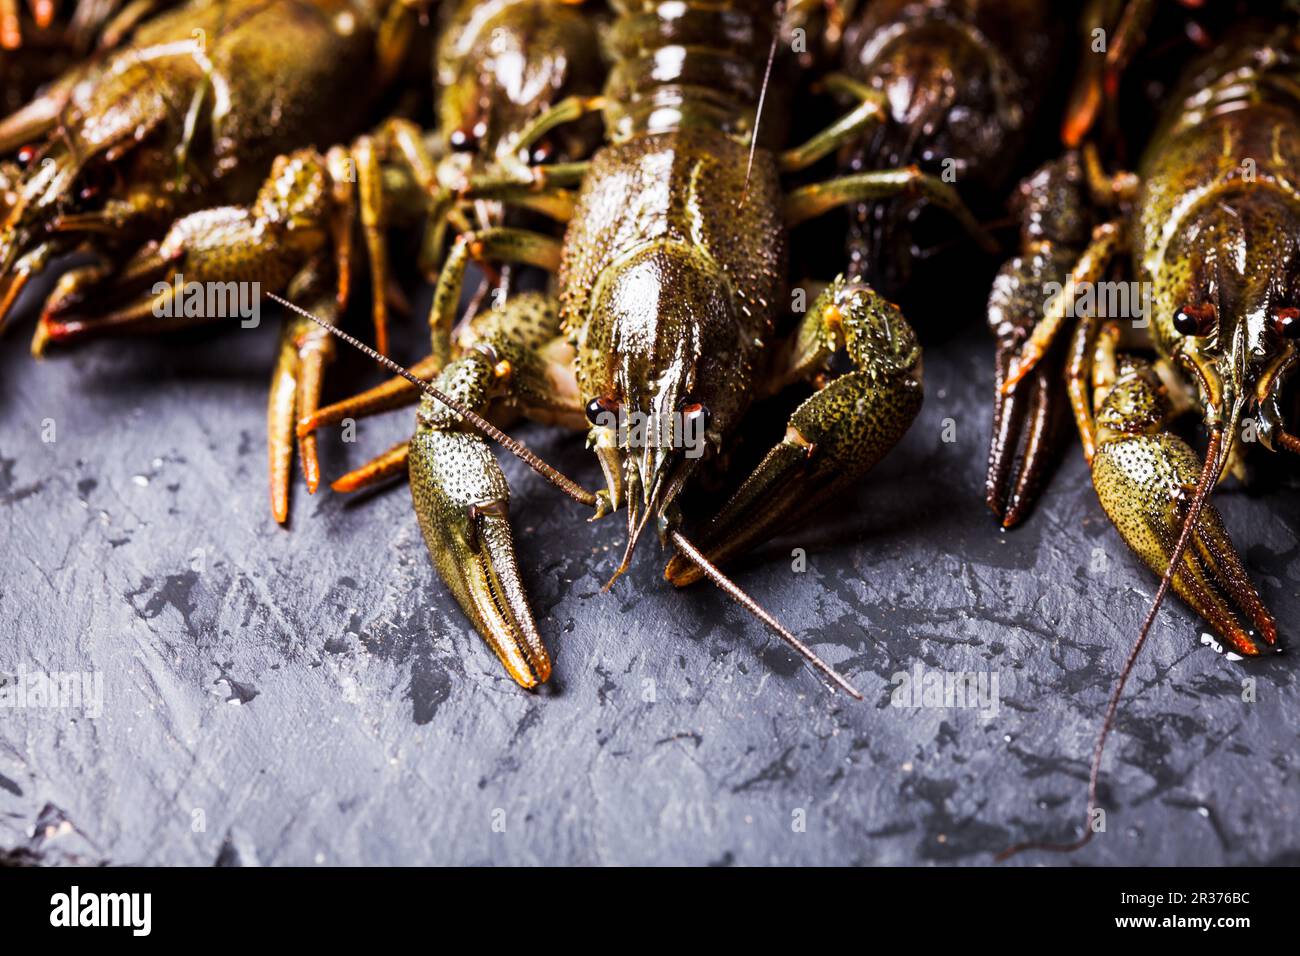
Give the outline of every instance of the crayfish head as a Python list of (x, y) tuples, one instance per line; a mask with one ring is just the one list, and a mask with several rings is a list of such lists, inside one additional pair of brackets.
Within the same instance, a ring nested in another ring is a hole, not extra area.
[(1206, 207), (1171, 244), (1165, 261), (1179, 263), (1153, 287), (1154, 331), (1162, 352), (1175, 358), (1196, 383), (1207, 426), (1225, 433), (1225, 464), (1239, 456), (1241, 441), (1257, 441), (1272, 450), (1283, 428), (1279, 397), (1300, 356), (1300, 217), (1286, 200), (1270, 191), (1252, 190)]
[(685, 483), (707, 452), (716, 451), (746, 408), (758, 344), (738, 319), (732, 288), (714, 262), (695, 249), (673, 241), (650, 244), (606, 272), (592, 293), (592, 312), (578, 343), (578, 377), (592, 425), (591, 440), (604, 469), (612, 501), (628, 507), (629, 541), (624, 568), (639, 533), (652, 515), (657, 519), (661, 535), (670, 531), (677, 510), (672, 506)]
[[(436, 59), (439, 95), (439, 124), (452, 151), (468, 156), (489, 156), (547, 108), (574, 92), (593, 93), (601, 88), (600, 54), (595, 25), (587, 12), (565, 4), (508, 3), (492, 5), (458, 4), (440, 39)], [(590, 131), (589, 124), (578, 124), (583, 131)], [(566, 136), (572, 131), (565, 129), (555, 135)]]

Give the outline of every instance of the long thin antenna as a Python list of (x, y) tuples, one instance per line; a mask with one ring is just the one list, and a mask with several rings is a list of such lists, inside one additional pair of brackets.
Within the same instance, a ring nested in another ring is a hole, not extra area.
[(758, 139), (758, 133), (765, 103), (778, 42), (780, 29), (785, 13), (785, 1), (781, 0), (777, 9), (777, 18), (768, 55), (754, 121), (744, 183), (739, 203), (742, 207), (746, 201)]
[(333, 325), (291, 302), (272, 293), (266, 293), (267, 297), (298, 314), (310, 320), (369, 356), (384, 367), (401, 376), (425, 393), (439, 401), (462, 417), (479, 432), (492, 439), (516, 456), (578, 503), (592, 507), (597, 504), (597, 497), (547, 463), (521, 443), (507, 435), (491, 423), (460, 402), (444, 393), (429, 383), (418, 378), (405, 368)]
[(1148, 636), (1158, 611), (1171, 586), (1173, 577), (1189, 544), (1203, 506), (1221, 468), (1220, 455), (1223, 433), (1217, 429), (1211, 431), (1205, 462), (1190, 507), (1171, 558), (1138, 636), (1129, 653), (1108, 704), (1094, 751), (1091, 765), (1084, 834), (1080, 839), (1068, 844), (1041, 842), (1027, 842), (1014, 845), (1004, 850), (994, 858), (999, 863), (1025, 850), (1042, 850), (1054, 852), (1072, 852), (1086, 845), (1093, 835), (1092, 818), (1096, 805), (1101, 762), (1106, 741), (1114, 723), (1118, 705), (1129, 677)]
[(710, 561), (679, 531), (673, 530), (670, 536), (677, 548), (720, 588), (769, 627), (788, 645), (837, 686), (857, 700), (862, 700), (863, 696), (858, 690), (807, 646), (799, 640)]

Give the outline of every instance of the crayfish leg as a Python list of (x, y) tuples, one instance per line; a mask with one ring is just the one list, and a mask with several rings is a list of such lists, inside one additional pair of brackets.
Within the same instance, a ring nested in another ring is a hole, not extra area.
[[(282, 327), (279, 347), (269, 389), (267, 422), (270, 493), (273, 516), (280, 525), (287, 521), (296, 423), (300, 416), (312, 414), (319, 404), (324, 368), (335, 355), (332, 335), (315, 323), (299, 315), (287, 315)], [(313, 302), (315, 314), (332, 324), (337, 321), (338, 309), (331, 284), (319, 272), (307, 270), (294, 281), (291, 295)], [(310, 434), (298, 440), (301, 463), (309, 492), (315, 492), (320, 476), (316, 435)]]
[(350, 493), (376, 487), (393, 478), (406, 475), (408, 471), (410, 448), (409, 439), (396, 444), (388, 450), (360, 467), (339, 477), (330, 484), (331, 489), (339, 493)]
[[(795, 377), (818, 378), (825, 374), (834, 355), (843, 349), (855, 368), (831, 380), (792, 413), (784, 439), (770, 451), (715, 518), (706, 525), (696, 545), (712, 562), (721, 563), (825, 509), (854, 485), (903, 437), (922, 405), (921, 350), (911, 327), (900, 311), (864, 284), (837, 279), (814, 303), (800, 328), (790, 373)], [(678, 554), (669, 562), (664, 576), (676, 586), (685, 586), (702, 578), (701, 567)]]
[[(328, 405), (300, 418), (297, 425), (297, 433), (301, 437), (311, 434), (323, 426), (337, 424), (348, 418), (359, 419), (416, 403), (419, 399), (420, 393), (417, 387), (401, 376), (394, 376), (379, 385), (350, 397)], [(427, 356), (409, 368), (409, 372), (422, 381), (434, 381), (443, 363), (433, 356)]]

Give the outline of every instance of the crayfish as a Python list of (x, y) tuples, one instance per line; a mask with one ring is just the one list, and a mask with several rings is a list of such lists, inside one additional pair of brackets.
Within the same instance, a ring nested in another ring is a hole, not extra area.
[[(435, 280), (449, 226), (459, 233), (505, 225), (506, 211), (481, 185), (474, 200), (464, 198), (472, 177), (483, 183), (514, 162), (515, 142), (557, 102), (594, 95), (599, 90), (597, 37), (593, 17), (568, 0), (509, 0), (486, 7), (474, 0), (463, 0), (451, 9), (434, 57), (439, 91), (437, 133), (426, 135), (408, 123), (389, 121), (376, 136), (364, 139), (363, 150), (362, 170), (372, 170), (362, 191), (366, 243), (370, 251), (372, 284), (382, 288), (388, 268), (381, 231), (393, 225), (424, 225), (419, 267), (422, 274)], [(319, 409), (311, 402), (298, 402), (296, 427), (309, 491), (314, 492), (320, 479), (315, 450), (317, 428), (391, 409), (414, 400), (419, 391), (400, 376), (361, 394)], [(541, 132), (533, 152), (543, 176), (563, 172), (565, 159), (587, 152), (594, 141), (591, 131), (580, 124), (552, 140)], [(405, 472), (408, 444), (403, 442), (366, 466), (332, 482), (333, 490), (350, 493)], [(436, 352), (410, 370), (421, 380), (433, 379), (448, 359), (446, 352)], [(303, 318), (294, 324), (300, 339), (311, 338), (312, 323)], [(376, 328), (383, 327), (384, 297), (375, 295)], [(285, 437), (279, 454), (287, 456), (290, 439), (283, 429), (272, 429)], [(492, 292), (506, 294), (509, 284), (502, 276)], [(516, 196), (516, 216), (532, 197)], [(554, 205), (543, 195), (534, 198), (543, 211)]]
[[(1124, 540), (1162, 581), (1110, 700), (1092, 763), (1088, 812), (1094, 809), (1101, 756), (1123, 688), (1167, 591), (1171, 589), (1213, 627), (1235, 654), (1255, 657), (1277, 641), (1277, 624), (1256, 590), (1208, 494), (1230, 472), (1242, 478), (1245, 455), (1252, 445), (1300, 453), (1300, 443), (1283, 414), (1282, 396), (1300, 355), (1300, 125), (1300, 45), (1295, 23), (1288, 16), (1282, 24), (1252, 23), (1241, 27), (1189, 71), (1152, 137), (1136, 173), (1106, 174), (1092, 145), (1051, 162), (1021, 185), (1025, 245), (1023, 255), (1005, 266), (990, 303), (1001, 327), (998, 418), (990, 478), (1015, 455), (1027, 391), (1036, 407), (1047, 404), (1048, 366), (1062, 354), (1069, 401), (1101, 506)], [(1075, 305), (1079, 291), (1096, 286), (1126, 257), (1149, 302), (1131, 322)], [(1034, 453), (1047, 415), (1033, 414), (1017, 485), (1031, 488), (1045, 461)], [(1204, 461), (1174, 428), (1188, 413), (1198, 416), (1209, 435)], [(1091, 831), (1071, 845), (1033, 844), (1012, 848), (1074, 849), (1087, 841)], [(1067, 119), (1066, 131), (1086, 129), (1090, 118)], [(1014, 524), (1020, 506), (1014, 502), (1003, 521)], [(1092, 109), (1097, 97), (1081, 95), (1075, 101)], [(1063, 352), (1052, 347), (1069, 335)]]
[[(469, 177), (460, 199), (521, 203), (568, 223), (563, 241), (534, 229), (500, 226), (459, 234), (440, 273), (430, 314), (434, 361), (441, 366), (433, 384), (390, 364), (423, 392), (415, 435), (402, 453), (420, 526), (434, 564), (474, 625), (518, 684), (530, 688), (548, 679), (552, 666), (527, 601), (510, 530), (508, 488), (488, 442), (497, 441), (599, 517), (621, 508), (626, 514), (627, 544), (615, 578), (627, 567), (639, 537), (652, 520), (662, 542), (676, 550), (665, 576), (679, 586), (706, 576), (762, 619), (826, 677), (856, 696), (850, 684), (744, 594), (716, 565), (833, 503), (900, 439), (921, 406), (920, 348), (903, 314), (863, 282), (837, 279), (815, 300), (791, 339), (782, 343), (776, 327), (785, 286), (786, 232), (791, 226), (848, 203), (916, 191), (947, 200), (947, 185), (919, 172), (872, 171), (783, 191), (780, 174), (808, 168), (870, 126), (881, 112), (873, 96), (803, 145), (781, 151), (758, 133), (757, 113), (776, 25), (772, 5), (758, 0), (721, 4), (618, 1), (607, 45), (614, 59), (602, 95), (563, 100), (512, 141), (517, 161), (495, 174)], [(821, 386), (792, 414), (782, 438), (692, 543), (679, 502), (684, 487), (725, 448), (754, 399), (796, 382)], [(505, 434), (490, 420), (505, 412), (584, 430), (605, 479), (597, 493), (581, 487)], [(470, 261), (520, 263), (556, 273), (556, 293), (514, 296), (452, 334), (462, 287)], [(529, 152), (540, 134), (599, 110), (609, 140), (590, 159), (549, 169), (528, 163)], [(700, 455), (682, 446), (688, 433), (705, 436)], [(637, 421), (669, 424), (637, 432), (622, 425)], [(835, 376), (832, 362), (846, 355), (851, 370)]]
[[(941, 182), (957, 184), (963, 199), (984, 214), (991, 206), (987, 198), (1003, 196), (1012, 166), (1025, 144), (1056, 77), (1063, 44), (1060, 4), (1033, 0), (970, 0), (958, 3), (919, 3), (912, 0), (867, 3), (845, 27), (841, 57), (845, 80), (825, 80), (833, 88), (851, 84), (880, 105), (877, 120), (846, 154), (845, 171), (891, 169), (900, 175), (911, 169), (925, 170)], [(916, 220), (930, 197), (914, 189), (889, 202), (857, 203), (851, 209), (848, 240), (849, 272), (891, 292), (905, 286), (913, 267)], [(969, 233), (983, 237), (964, 213)]]
[[(230, 119), (231, 131), (215, 130), (189, 171), (190, 191), (165, 179), (161, 197), (142, 183), (143, 199), (125, 208), (120, 200), (103, 212), (57, 216), (55, 234), (90, 227), (111, 215), (114, 228), (130, 226), (138, 213), (168, 225), (163, 238), (145, 243), (120, 269), (99, 263), (66, 275), (43, 313), (34, 350), (109, 333), (152, 332), (219, 318), (175, 309), (171, 276), (183, 276), (188, 284), (242, 282), (302, 299), (333, 320), (347, 307), (351, 287), (353, 232), (359, 222), (369, 262), (376, 346), (387, 352), (389, 265), (385, 234), (395, 228), (427, 226), (423, 259), (435, 259), (447, 222), (467, 230), (471, 224), (453, 198), (470, 169), (490, 168), (497, 141), (567, 93), (595, 88), (595, 28), (581, 13), (551, 0), (502, 3), (485, 13), (483, 5), (463, 2), (450, 8), (435, 62), (440, 84), (440, 132), (428, 134), (411, 121), (393, 118), (348, 143), (320, 151), (307, 143), (334, 138), (320, 131), (346, 132), (352, 124), (330, 119), (332, 106), (355, 115), (365, 99), (346, 74), (374, 59), (378, 89), (390, 82), (409, 44), (410, 18), (419, 5), (402, 0), (365, 7), (334, 1), (323, 4), (269, 3), (225, 15), (210, 58), (222, 68), (275, 52), (280, 42), (297, 44), (280, 76), (262, 77), (252, 92), (278, 91), (279, 101), (248, 110), (247, 127)], [(292, 318), (284, 325), (268, 403), (268, 447), (272, 512), (277, 521), (286, 521), (296, 423), (318, 412), (324, 368), (333, 354), (331, 339), (310, 322)], [(192, 6), (142, 35), (118, 65), (83, 80), (118, 109), (116, 75), (154, 54), (160, 36), (205, 31)], [(208, 107), (215, 126), (231, 111), (229, 86), (238, 82), (208, 64), (193, 91), (183, 70), (156, 99), (193, 97), (189, 117)], [(199, 199), (223, 194), (206, 181), (218, 174), (240, 182), (225, 189), (232, 201), (250, 194), (249, 178), (265, 176), (252, 203), (210, 206), (171, 219)], [(320, 478), (315, 436), (305, 427), (297, 441), (308, 489), (314, 491)], [(269, 133), (249, 121), (270, 110), (282, 114), (271, 144), (256, 138)], [(168, 38), (165, 53), (206, 63), (205, 51)], [(198, 151), (189, 120), (176, 152)], [(485, 225), (498, 221), (485, 201), (474, 221)], [(316, 69), (329, 73), (323, 90), (312, 84)], [(178, 130), (149, 135), (165, 144)], [(274, 155), (269, 145), (302, 147)], [(288, 18), (287, 32), (266, 18)], [(162, 157), (146, 148), (141, 163)], [(40, 245), (35, 253), (43, 264), (50, 254)], [(501, 80), (509, 63), (516, 83)]]
[[(61, 253), (95, 252), (103, 261), (67, 273), (55, 295), (56, 312), (43, 317), (33, 348), (94, 333), (138, 331), (159, 326), (153, 314), (128, 310), (96, 320), (62, 321), (55, 317), (114, 274), (113, 257), (147, 242), (178, 215), (218, 200), (241, 202), (253, 197), (275, 155), (338, 130), (339, 117), (357, 116), (370, 94), (348, 74), (374, 70), (380, 83), (399, 68), (401, 46), (396, 23), (407, 14), (399, 2), (372, 5), (361, 0), (324, 0), (311, 4), (279, 0), (194, 1), (142, 24), (128, 43), (76, 69), (0, 126), (0, 148), (7, 150), (38, 140), (39, 145), (24, 150), (25, 170), (9, 192), (0, 229), (0, 317), (6, 316), (28, 279)], [(166, 270), (168, 260), (151, 245), (126, 269), (129, 281)]]

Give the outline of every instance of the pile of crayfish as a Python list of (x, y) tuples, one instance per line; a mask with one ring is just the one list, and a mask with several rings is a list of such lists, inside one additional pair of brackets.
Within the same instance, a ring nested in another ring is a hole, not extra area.
[[(853, 684), (740, 589), (721, 569), (755, 546), (836, 509), (903, 437), (922, 406), (922, 345), (901, 306), (936, 259), (1004, 260), (988, 294), (945, 316), (985, 309), (995, 342), (987, 502), (1007, 529), (1029, 519), (1073, 417), (1103, 512), (1161, 584), (1117, 685), (1093, 761), (1091, 809), (1105, 736), (1130, 669), (1170, 589), (1243, 657), (1277, 646), (1278, 629), (1208, 496), (1256, 451), (1300, 453), (1290, 382), (1300, 351), (1300, 23), (1290, 5), (1221, 3), (1205, 16), (1158, 0), (871, 0), (136, 0), (81, 0), (73, 5), (0, 3), (0, 52), (10, 113), (0, 124), (0, 324), (35, 322), (32, 352), (49, 356), (106, 336), (158, 335), (243, 318), (265, 302), (284, 319), (267, 401), (268, 475), (274, 520), (287, 522), (296, 460), (308, 492), (318, 491), (322, 430), (348, 419), (416, 405), (412, 437), (331, 483), (341, 493), (405, 477), (433, 564), (475, 628), (522, 688), (545, 683), (553, 667), (517, 566), (500, 445), (598, 519), (622, 511), (627, 542), (610, 584), (627, 568), (648, 525), (670, 553), (664, 576), (679, 588), (707, 578), (756, 615), (834, 687), (860, 699)], [(565, 475), (504, 431), (522, 418), (583, 433), (600, 469), (596, 491)], [(801, 392), (779, 438), (746, 474), (729, 474), (734, 440), (760, 399)], [(408, 320), (411, 283), (432, 286), (428, 355), (406, 369), (389, 358), (389, 324)], [(326, 372), (342, 339), (393, 374), (367, 390), (326, 405)], [(1097, 308), (1108, 282), (1138, 290), (1128, 310)], [(721, 507), (693, 508), (693, 487), (725, 487)], [(1162, 94), (1138, 125), (1126, 117), (1154, 85)], [(1183, 426), (1192, 418), (1204, 425), (1204, 451)], [(61, 272), (37, 297), (34, 276)]]

